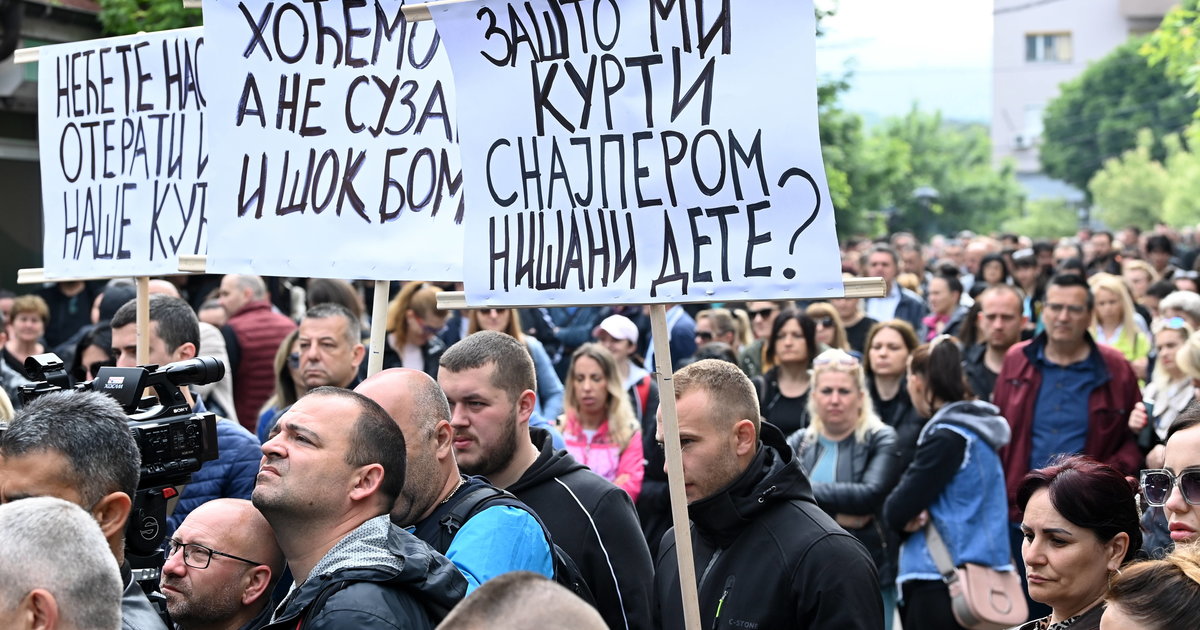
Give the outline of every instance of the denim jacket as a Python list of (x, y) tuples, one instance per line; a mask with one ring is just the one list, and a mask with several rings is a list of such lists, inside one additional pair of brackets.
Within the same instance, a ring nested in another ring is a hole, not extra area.
[[(925, 426), (918, 439), (918, 449), (934, 431), (943, 430), (953, 431), (963, 437), (967, 444), (962, 464), (955, 475), (928, 510), (949, 550), (956, 567), (968, 562), (1003, 570), (1012, 570), (1007, 524), (1007, 504), (1004, 477), (997, 450), (1009, 441), (1010, 434), (1008, 424), (992, 404), (976, 401), (962, 401), (945, 405)], [(910, 580), (941, 580), (940, 575), (929, 552), (924, 531), (920, 530), (911, 535), (901, 546), (897, 584)]]

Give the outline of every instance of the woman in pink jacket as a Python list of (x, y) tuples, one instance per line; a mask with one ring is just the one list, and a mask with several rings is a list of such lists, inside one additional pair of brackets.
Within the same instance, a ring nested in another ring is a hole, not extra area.
[(578, 461), (624, 490), (636, 501), (640, 492), (644, 471), (644, 461), (640, 427), (621, 382), (615, 360), (610, 352), (600, 344), (588, 342), (574, 351), (565, 382), (565, 414), (559, 418), (559, 428), (565, 440), (567, 451)]

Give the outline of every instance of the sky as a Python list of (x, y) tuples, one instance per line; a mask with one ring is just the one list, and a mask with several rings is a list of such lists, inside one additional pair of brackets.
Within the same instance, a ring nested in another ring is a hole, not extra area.
[(904, 115), (916, 101), (921, 110), (941, 110), (946, 119), (985, 122), (990, 119), (991, 108), (992, 2), (987, 0), (817, 0), (817, 5), (824, 8), (836, 7), (837, 13), (823, 22), (825, 35), (817, 40), (817, 65), (820, 76), (836, 76), (851, 68), (851, 90), (842, 97), (844, 107), (862, 114), (868, 119)]

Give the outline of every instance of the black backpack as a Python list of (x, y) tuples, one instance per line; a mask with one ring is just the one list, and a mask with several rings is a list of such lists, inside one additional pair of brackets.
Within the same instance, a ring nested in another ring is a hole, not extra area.
[(483, 486), (470, 491), (454, 504), (453, 508), (440, 519), (438, 540), (432, 545), (441, 553), (446, 553), (455, 535), (468, 520), (485, 509), (496, 506), (510, 506), (525, 510), (536, 520), (541, 527), (552, 552), (554, 576), (555, 581), (595, 608), (596, 603), (592, 594), (577, 565), (567, 553), (554, 543), (551, 535), (538, 515), (521, 502), (516, 496), (502, 489), (491, 486)]

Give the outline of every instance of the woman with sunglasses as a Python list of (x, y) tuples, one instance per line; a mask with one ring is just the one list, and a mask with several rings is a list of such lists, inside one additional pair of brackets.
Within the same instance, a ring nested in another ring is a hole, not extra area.
[(851, 351), (843, 324), (836, 308), (828, 302), (816, 302), (811, 304), (806, 308), (805, 312), (814, 322), (816, 326), (816, 337), (819, 348), (836, 349), (850, 353), (857, 358), (861, 359), (861, 354)]
[(794, 309), (786, 309), (777, 315), (774, 322), (765, 357), (767, 363), (773, 366), (761, 376), (752, 379), (759, 397), (761, 416), (778, 427), (786, 436), (808, 426), (808, 401), (810, 385), (809, 368), (817, 350), (815, 324), (810, 318)]
[(384, 351), (383, 368), (404, 367), (421, 370), (436, 379), (440, 356), (445, 347), (439, 335), (445, 327), (450, 313), (437, 308), (437, 295), (443, 290), (434, 284), (425, 282), (411, 282), (405, 285), (389, 305), (386, 319), (388, 336)]
[(883, 423), (875, 413), (866, 391), (865, 376), (859, 360), (840, 349), (830, 349), (821, 353), (813, 362), (812, 389), (808, 405), (811, 424), (787, 438), (812, 483), (813, 493), (818, 505), (864, 544), (875, 562), (884, 604), (885, 626), (890, 629), (896, 602), (895, 585), (898, 537), (880, 522), (883, 502), (900, 478), (901, 469), (895, 431)]
[(554, 369), (554, 365), (541, 342), (534, 337), (525, 335), (522, 331), (518, 316), (513, 309), (502, 308), (470, 309), (467, 314), (469, 335), (482, 330), (488, 330), (504, 333), (522, 342), (526, 347), (533, 360), (537, 385), (537, 413), (551, 421), (563, 412), (563, 385)]
[(1141, 474), (1141, 488), (1146, 501), (1150, 506), (1163, 508), (1166, 514), (1170, 539), (1176, 545), (1200, 542), (1200, 408), (1192, 407), (1182, 412), (1168, 431), (1165, 451), (1163, 468), (1143, 470)]
[(281, 343), (274, 360), (275, 386), (273, 394), (264, 404), (259, 416), (256, 428), (256, 434), (260, 442), (265, 443), (269, 438), (269, 434), (277, 419), (301, 397), (308, 391), (301, 376), (298, 329), (293, 329)]
[(915, 349), (909, 361), (906, 385), (912, 401), (920, 415), (929, 419), (919, 433), (915, 455), (883, 507), (885, 524), (895, 531), (909, 534), (900, 547), (897, 583), (903, 593), (903, 627), (933, 630), (960, 628), (952, 613), (949, 589), (939, 576), (926, 536), (926, 524), (933, 523), (956, 563), (975, 563), (1003, 571), (1015, 570), (1010, 557), (1007, 528), (1007, 497), (1004, 477), (997, 451), (1010, 441), (1009, 424), (990, 403), (973, 400), (962, 370), (960, 351), (952, 338), (940, 337)]

